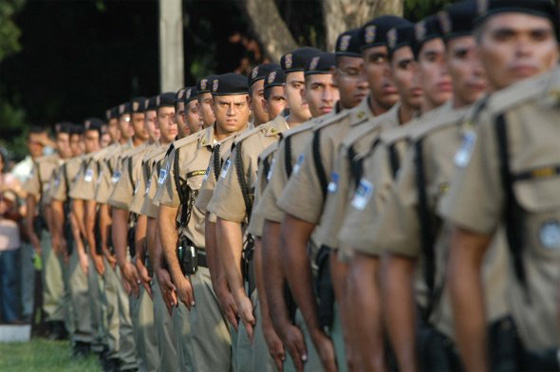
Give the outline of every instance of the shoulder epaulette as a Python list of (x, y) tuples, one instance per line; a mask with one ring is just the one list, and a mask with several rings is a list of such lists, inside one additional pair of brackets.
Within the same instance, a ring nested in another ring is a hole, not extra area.
[(464, 118), (471, 108), (469, 107), (456, 110), (450, 107), (450, 103), (448, 103), (443, 106), (436, 109), (432, 112), (420, 117), (414, 121), (414, 126), (410, 133), (410, 138), (416, 140), (423, 137), (432, 132), (446, 127), (451, 125), (455, 125), (459, 121)]
[(551, 73), (544, 73), (534, 78), (523, 80), (491, 95), (488, 103), (487, 108), (491, 113), (499, 113), (524, 103), (537, 100), (546, 94), (546, 88), (550, 83)]

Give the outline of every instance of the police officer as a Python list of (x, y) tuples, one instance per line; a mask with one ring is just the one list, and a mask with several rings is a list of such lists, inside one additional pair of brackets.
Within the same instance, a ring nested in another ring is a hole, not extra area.
[[(560, 160), (557, 145), (559, 136), (558, 129), (558, 40), (554, 34), (559, 18), (549, 1), (491, 1), (478, 3), (480, 14), (475, 32), (480, 58), (487, 72), (490, 89), (495, 92), (477, 121), (476, 129), (470, 135), (470, 146), (465, 141), (456, 156), (457, 175), (452, 180), (448, 195), (440, 205), (443, 216), (453, 223), (448, 272), (457, 342), (466, 369), (488, 370), (490, 357), (485, 326), (486, 320), (480, 271), (484, 256), (490, 247), (490, 243), (501, 227), (505, 228), (510, 254), (507, 299), (524, 351), (515, 354), (522, 361), (514, 369), (558, 370), (558, 294), (559, 233), (559, 211), (557, 194), (558, 172), (554, 170)], [(535, 78), (521, 82), (531, 76)]]
[(264, 90), (265, 78), (271, 71), (280, 69), (279, 65), (272, 63), (266, 63), (253, 67), (248, 77), (249, 97), (249, 102), (252, 114), (253, 122), (253, 126), (256, 127), (273, 119), (276, 116), (270, 117), (264, 108)]
[(203, 128), (203, 123), (201, 119), (199, 111), (200, 107), (197, 98), (197, 90), (196, 86), (194, 86), (185, 88), (184, 103), (185, 107), (184, 112), (184, 120), (186, 124), (189, 128), (191, 135), (199, 131)]
[(210, 75), (199, 80), (197, 87), (197, 98), (199, 105), (199, 113), (204, 127), (206, 128), (212, 125), (215, 121), (215, 117), (212, 108), (212, 102), (211, 85), (216, 77), (215, 75)]

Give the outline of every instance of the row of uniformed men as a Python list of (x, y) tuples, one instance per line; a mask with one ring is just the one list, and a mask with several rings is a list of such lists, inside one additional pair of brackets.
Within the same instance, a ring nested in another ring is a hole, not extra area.
[[(463, 1), (415, 24), (395, 16), (382, 16), (339, 36), (334, 54), (303, 47), (283, 55), (280, 66), (269, 64), (254, 67), (248, 79), (232, 74), (206, 77), (195, 87), (156, 97), (154, 110), (135, 99), (109, 118), (109, 125), (121, 128), (121, 143), (64, 163), (52, 179), (50, 206), (54, 224), (62, 224), (64, 194), (72, 200), (75, 259), (88, 274), (92, 316), (105, 309), (89, 341), (80, 341), (77, 321), (74, 339), (78, 342), (107, 343), (112, 360), (119, 360), (121, 369), (174, 370), (312, 370), (486, 370), (558, 370), (560, 261), (559, 139), (560, 75), (558, 68), (557, 10), (546, 0)], [(173, 142), (178, 129), (186, 123), (193, 133)], [(61, 251), (63, 238), (53, 230), (53, 247)], [(158, 142), (151, 124), (154, 115), (162, 135)], [(75, 167), (68, 186), (63, 186), (64, 172)]]

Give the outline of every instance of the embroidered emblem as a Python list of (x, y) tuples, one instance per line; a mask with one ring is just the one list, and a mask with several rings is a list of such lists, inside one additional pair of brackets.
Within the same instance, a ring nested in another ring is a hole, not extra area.
[(540, 240), (541, 245), (547, 249), (556, 250), (560, 250), (560, 223), (556, 220), (550, 220), (545, 222), (541, 225), (539, 234)]
[(376, 26), (374, 25), (370, 25), (365, 28), (365, 37), (364, 37), (366, 44), (373, 43), (375, 39), (376, 35)]
[(360, 182), (351, 202), (351, 204), (355, 209), (359, 210), (363, 210), (366, 206), (372, 195), (373, 195), (374, 187), (372, 183), (364, 179), (363, 178)]
[(341, 37), (339, 44), (339, 50), (343, 52), (348, 50), (349, 45), (352, 37), (351, 35), (345, 35)]
[(329, 183), (328, 188), (327, 188), (329, 193), (336, 193), (337, 189), (338, 189), (339, 175), (338, 173), (334, 172), (332, 172), (331, 175), (331, 180)]
[(454, 157), (454, 162), (457, 167), (463, 168), (467, 166), (470, 161), (472, 153), (476, 140), (476, 134), (472, 131), (467, 131), (463, 136), (463, 141), (460, 148), (456, 153)]

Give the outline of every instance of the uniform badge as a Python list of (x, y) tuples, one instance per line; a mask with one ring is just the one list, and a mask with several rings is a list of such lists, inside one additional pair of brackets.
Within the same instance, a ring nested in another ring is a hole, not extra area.
[(275, 81), (276, 77), (276, 71), (272, 71), (268, 76), (268, 81), (267, 79), (268, 84), (272, 84)]
[(55, 188), (59, 188), (58, 187), (60, 184), (60, 177), (58, 176), (56, 176), (55, 179), (54, 185), (55, 183)]
[(84, 181), (89, 183), (90, 182), (93, 180), (93, 170), (90, 168), (88, 168), (85, 173), (84, 177)]
[(440, 11), (437, 15), (442, 30), (444, 34), (448, 34), (451, 32), (452, 28), (452, 22), (448, 12), (446, 11)]
[(476, 134), (472, 131), (467, 131), (463, 136), (463, 141), (460, 148), (456, 153), (454, 157), (454, 162), (457, 167), (462, 168), (468, 165), (470, 161), (472, 153), (476, 140)]
[(91, 124), (91, 120), (86, 120), (84, 123), (84, 127), (86, 130), (90, 128)]
[(149, 99), (146, 99), (144, 102), (144, 110), (148, 110), (149, 104)]
[(136, 112), (139, 110), (139, 106), (140, 106), (138, 102), (133, 102), (132, 105), (133, 111)]
[(184, 95), (185, 91), (186, 90), (182, 89), (178, 92), (178, 99), (181, 100), (182, 100)]
[(137, 181), (134, 188), (133, 193), (133, 195), (136, 195), (139, 190), (140, 182), (140, 180), (137, 180)]
[(339, 50), (343, 52), (348, 50), (349, 45), (352, 37), (351, 35), (345, 35), (341, 37), (339, 44)]
[(548, 220), (541, 225), (539, 233), (540, 242), (542, 246), (548, 249), (553, 250), (560, 250), (560, 223), (556, 220)]
[(269, 182), (270, 182), (273, 172), (274, 166), (276, 160), (274, 157), (271, 162), (269, 170), (266, 177), (268, 183)]
[(328, 187), (327, 189), (329, 193), (334, 193), (337, 191), (338, 187), (339, 178), (339, 174), (335, 172), (332, 172), (331, 175), (331, 179), (328, 185)]
[(150, 179), (152, 178), (148, 179), (146, 186), (146, 188), (144, 196), (147, 196), (148, 195), (150, 190), (151, 184), (152, 179)]
[(421, 22), (416, 23), (414, 27), (415, 31), (415, 37), (417, 41), (423, 41), (426, 36), (427, 31), (426, 29), (426, 25), (424, 21), (419, 21)]
[(159, 185), (163, 185), (167, 177), (167, 169), (162, 168), (159, 173), (158, 182)]
[(111, 180), (112, 183), (115, 183), (119, 181), (121, 176), (121, 172), (117, 170), (115, 172), (114, 170)]
[(352, 200), (351, 204), (355, 209), (359, 210), (363, 210), (366, 206), (369, 200), (373, 194), (374, 188), (372, 183), (362, 178), (357, 189), (356, 190)]
[(303, 153), (298, 156), (296, 163), (293, 168), (293, 174), (297, 174), (299, 171), (304, 161), (304, 155)]
[(477, 0), (477, 14), (480, 15), (481, 15), (487, 12), (488, 8), (488, 0)]
[(311, 61), (309, 66), (309, 70), (312, 71), (316, 70), (318, 64), (320, 60), (320, 57), (318, 56), (314, 57), (313, 57)]
[(219, 80), (217, 79), (216, 78), (213, 82), (212, 91), (213, 93), (217, 92), (219, 85)]
[(207, 79), (202, 79), (200, 83), (201, 89), (202, 90), (206, 90), (207, 86)]
[(186, 92), (186, 100), (189, 100), (191, 97), (192, 92), (192, 88), (189, 88)]
[(156, 98), (156, 106), (157, 106), (159, 107), (161, 103), (161, 97), (159, 94)]
[(106, 119), (109, 120), (111, 116), (111, 110), (106, 110)]
[(392, 28), (387, 34), (388, 45), (390, 49), (394, 49), (396, 45), (397, 41), (397, 32), (396, 28)]
[(370, 25), (365, 28), (365, 37), (364, 37), (366, 44), (373, 43), (375, 39), (376, 35), (376, 26), (374, 25)]
[(204, 181), (206, 181), (207, 180), (210, 173), (210, 168), (209, 166), (206, 170), (203, 180)]
[(120, 104), (119, 107), (119, 113), (120, 115), (124, 114), (125, 110), (125, 104)]
[(257, 77), (258, 73), (258, 66), (257, 66), (253, 68), (251, 76), (251, 79), (255, 79)]
[(227, 160), (224, 165), (221, 171), (220, 176), (221, 178), (225, 179), (226, 176), (230, 166), (230, 159), (227, 159)]
[(292, 68), (293, 60), (293, 55), (290, 53), (285, 55), (284, 62), (286, 69), (290, 69)]

